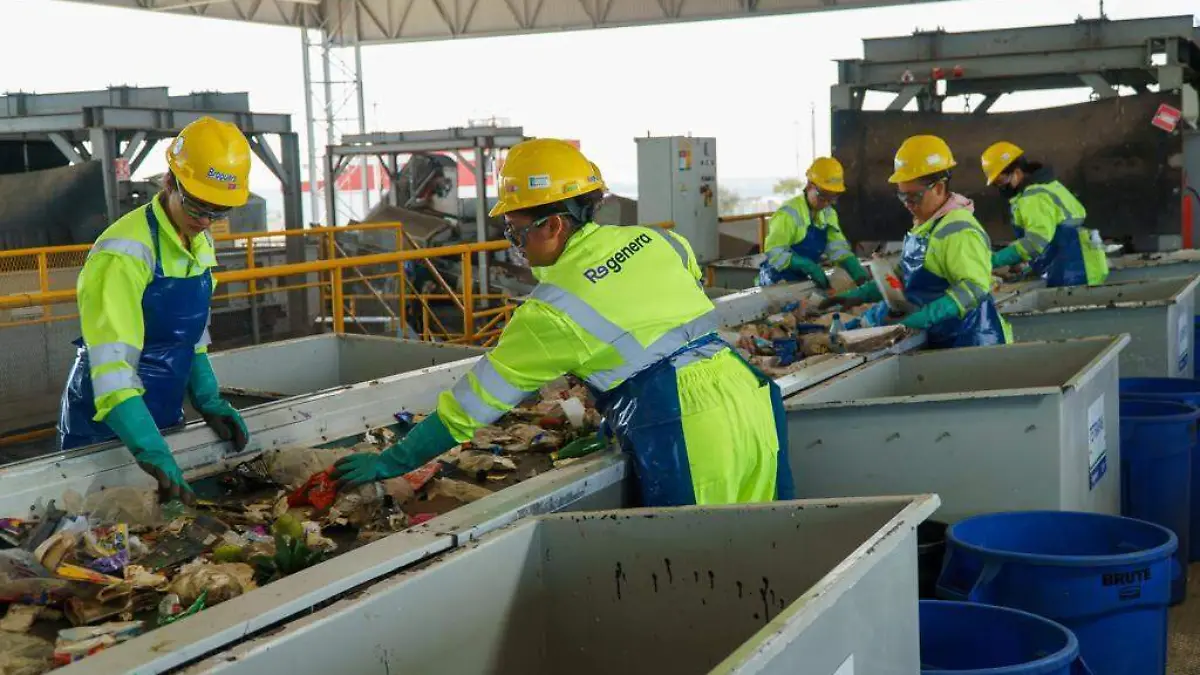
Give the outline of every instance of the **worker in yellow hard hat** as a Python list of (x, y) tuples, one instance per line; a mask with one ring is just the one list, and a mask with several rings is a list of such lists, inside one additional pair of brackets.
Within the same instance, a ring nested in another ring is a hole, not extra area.
[[(901, 325), (928, 331), (928, 345), (935, 348), (1004, 344), (1010, 331), (997, 310), (991, 294), (991, 248), (988, 236), (973, 214), (974, 202), (949, 189), (951, 170), (957, 165), (946, 142), (937, 136), (919, 135), (906, 139), (896, 153), (889, 182), (896, 186), (897, 196), (913, 217), (913, 226), (906, 237), (897, 275), (903, 284), (904, 297), (918, 309), (900, 320)], [(882, 295), (874, 283), (826, 300), (822, 305), (852, 305), (867, 301), (881, 301)]]
[(989, 146), (982, 154), (981, 163), (988, 185), (996, 186), (1010, 204), (1013, 225), (1018, 239), (992, 256), (993, 267), (1005, 267), (1026, 263), (1052, 287), (1079, 285), (1098, 285), (1106, 280), (1109, 270), (1103, 243), (1097, 231), (1084, 227), (1087, 211), (1071, 191), (1056, 179), (1052, 168), (1028, 158), (1020, 147), (1005, 140)]
[(490, 215), (504, 217), (508, 241), (524, 252), (540, 282), (515, 312), (496, 345), (452, 389), (440, 394), (436, 411), (385, 452), (353, 454), (336, 462), (333, 476), (343, 488), (401, 475), (470, 438), (547, 384), (569, 372), (587, 383), (610, 431), (631, 456), (644, 506), (757, 502), (793, 497), (781, 397), (776, 383), (751, 368), (718, 334), (714, 307), (700, 283), (702, 271), (686, 238), (656, 227), (598, 225), (592, 218), (606, 187), (580, 150), (557, 139), (532, 139), (513, 147), (501, 172), (498, 202)]
[(77, 282), (78, 305), (83, 336), (61, 400), (58, 443), (62, 450), (118, 439), (128, 447), (141, 467), (158, 481), (161, 499), (193, 500), (191, 491), (160, 430), (182, 423), (184, 394), (221, 439), (233, 441), (239, 451), (250, 439), (240, 414), (222, 398), (207, 354), (215, 251), (209, 226), (228, 218), (231, 210), (247, 203), (251, 146), (235, 125), (204, 116), (183, 128), (165, 152), (169, 169), (163, 190), (146, 205), (131, 211), (107, 228), (93, 245)]
[(759, 285), (770, 285), (778, 283), (811, 280), (818, 288), (827, 289), (830, 284), (819, 262), (823, 255), (831, 262), (842, 266), (859, 285), (869, 280), (869, 276), (853, 252), (840, 227), (838, 215), (834, 207), (839, 197), (845, 191), (844, 170), (839, 161), (831, 157), (822, 157), (815, 160), (806, 173), (807, 184), (801, 194), (788, 201), (775, 212), (768, 225), (768, 231), (764, 244), (766, 258), (760, 266)]

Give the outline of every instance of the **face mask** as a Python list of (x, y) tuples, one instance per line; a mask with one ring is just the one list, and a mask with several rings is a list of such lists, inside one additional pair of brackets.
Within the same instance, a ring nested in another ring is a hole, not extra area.
[(1004, 184), (999, 187), (1000, 194), (1006, 199), (1010, 199), (1018, 194), (1019, 190), (1009, 184)]

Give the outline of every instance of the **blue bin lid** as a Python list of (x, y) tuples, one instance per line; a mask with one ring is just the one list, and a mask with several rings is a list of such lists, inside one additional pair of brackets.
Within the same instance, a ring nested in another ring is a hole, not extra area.
[(1183, 423), (1200, 418), (1200, 408), (1177, 400), (1154, 398), (1141, 398), (1134, 396), (1122, 396), (1119, 402), (1120, 418), (1148, 422), (1171, 423)]

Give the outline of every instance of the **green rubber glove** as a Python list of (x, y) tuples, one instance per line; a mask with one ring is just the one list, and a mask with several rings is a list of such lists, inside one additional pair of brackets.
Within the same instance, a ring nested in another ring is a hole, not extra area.
[(883, 298), (876, 284), (870, 283), (825, 299), (819, 304), (818, 309), (822, 311), (837, 304), (845, 308), (851, 308), (869, 302), (882, 302)]
[(830, 283), (822, 268), (819, 263), (799, 255), (793, 254), (788, 266), (789, 271), (796, 273), (802, 273), (820, 289), (829, 289)]
[(188, 505), (195, 503), (195, 497), (182, 472), (141, 396), (135, 396), (124, 401), (109, 412), (104, 421), (133, 454), (140, 468), (157, 480), (159, 501), (164, 503), (177, 499)]
[(248, 444), (250, 436), (247, 428), (239, 412), (220, 396), (219, 386), (207, 353), (199, 353), (194, 355), (188, 382), (188, 392), (192, 405), (200, 412), (206, 423), (218, 436), (221, 440), (232, 441), (237, 451), (243, 451)]
[(331, 477), (336, 481), (339, 490), (399, 476), (418, 468), (433, 458), (453, 448), (458, 442), (452, 437), (436, 412), (415, 426), (405, 437), (380, 453), (356, 453), (336, 461)]
[(950, 319), (959, 317), (959, 308), (951, 297), (944, 295), (926, 305), (916, 312), (907, 316), (898, 323), (904, 326), (920, 330), (927, 329), (934, 325)]
[(992, 268), (1006, 267), (1018, 264), (1024, 261), (1020, 253), (1017, 249), (1015, 245), (1011, 245), (993, 254), (991, 260)]
[(857, 257), (848, 257), (839, 263), (850, 275), (853, 281), (860, 286), (871, 280), (870, 276)]

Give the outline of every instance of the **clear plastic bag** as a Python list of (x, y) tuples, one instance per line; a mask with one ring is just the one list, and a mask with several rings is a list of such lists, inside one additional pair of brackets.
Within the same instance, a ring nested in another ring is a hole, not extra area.
[(40, 675), (50, 670), (53, 664), (54, 645), (47, 640), (33, 636), (21, 634), (0, 632), (0, 675)]

